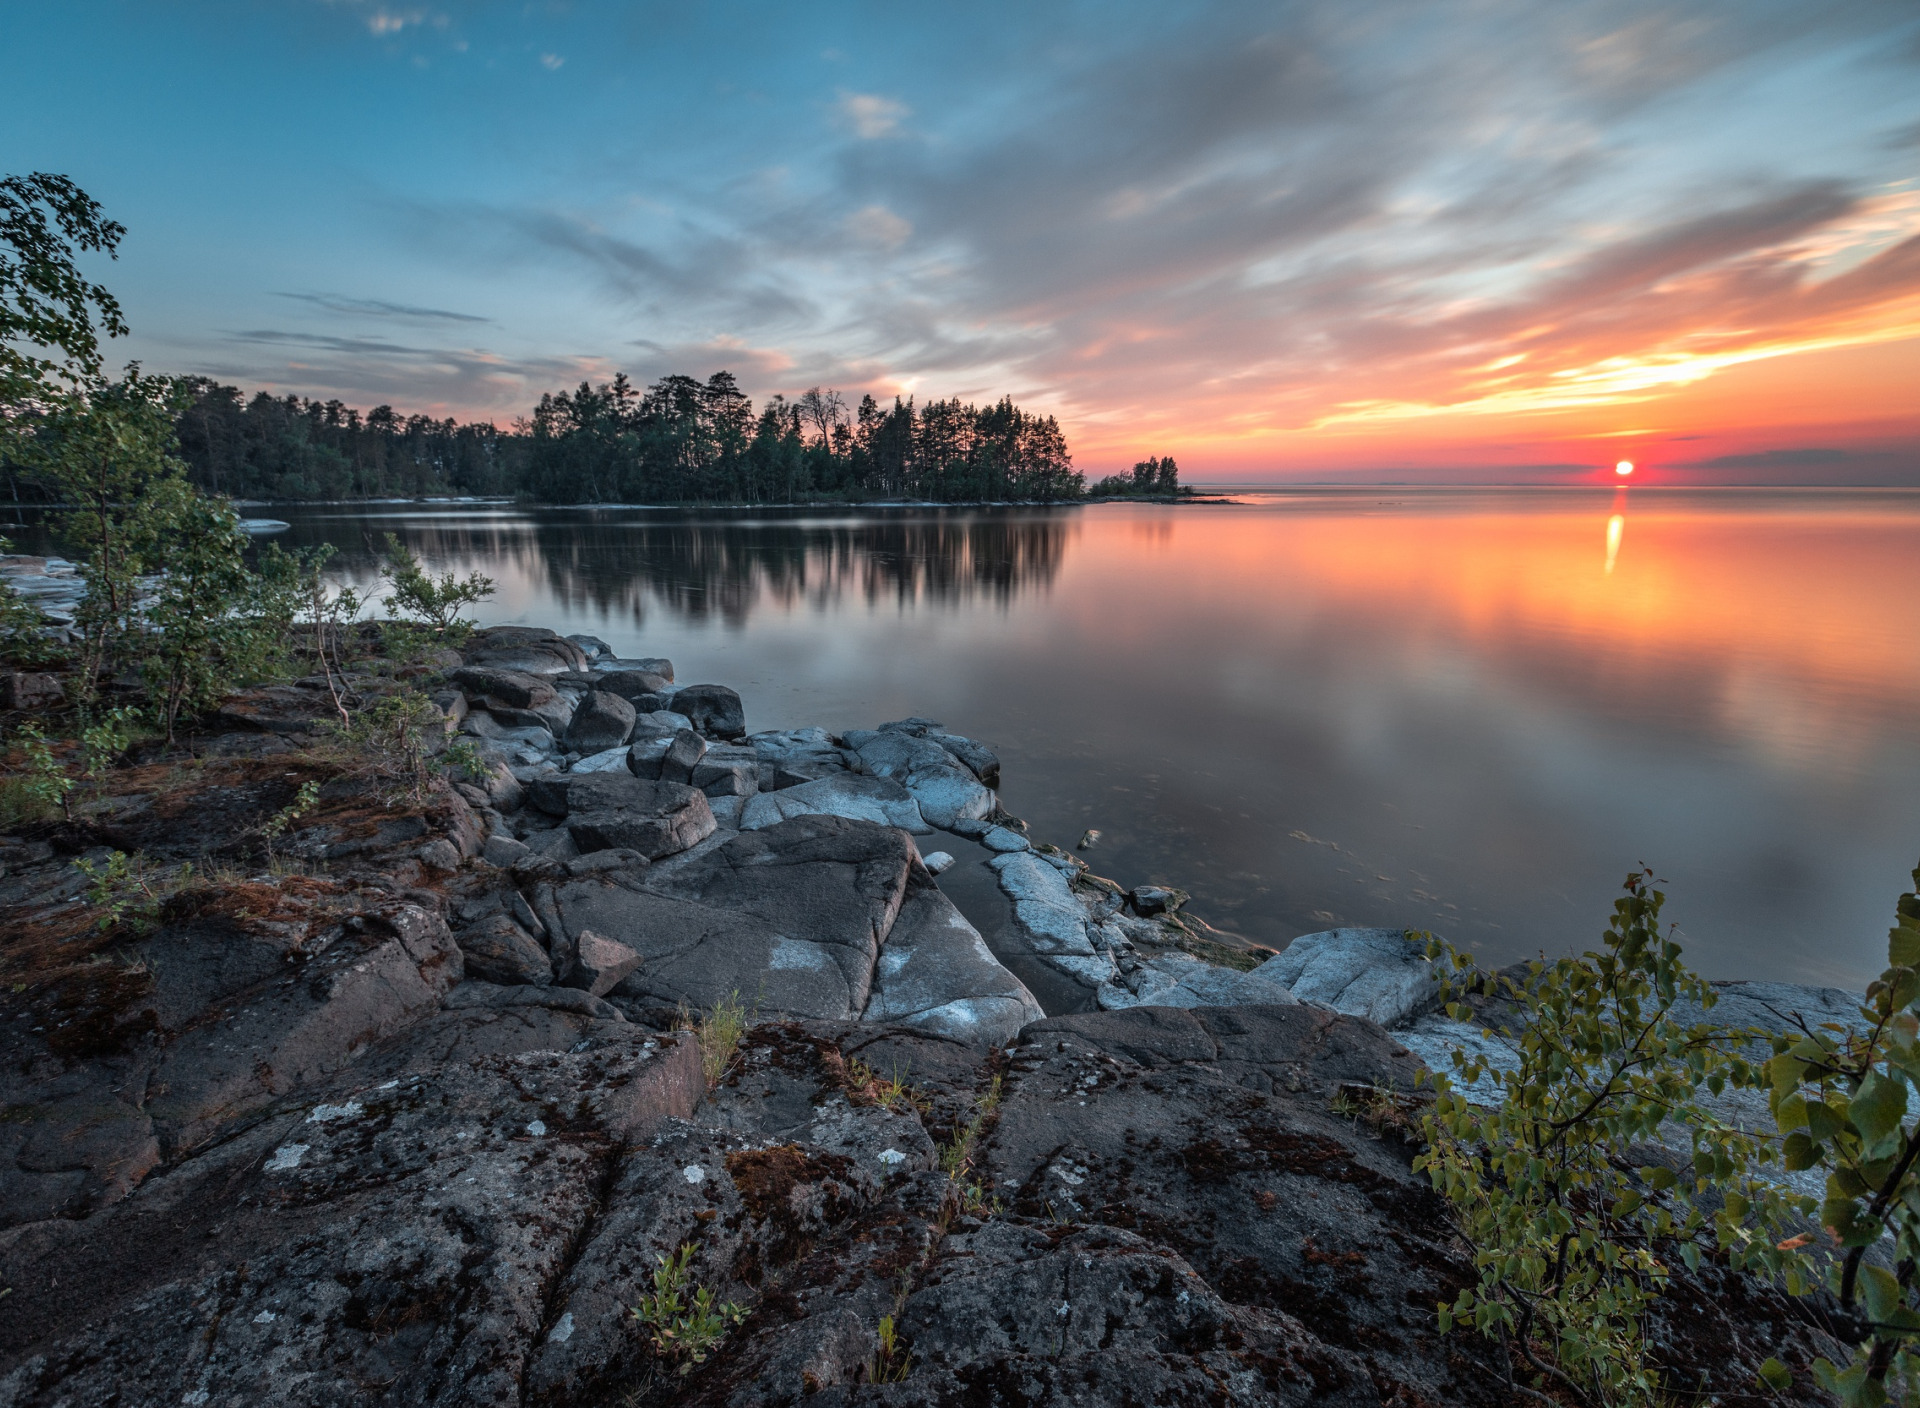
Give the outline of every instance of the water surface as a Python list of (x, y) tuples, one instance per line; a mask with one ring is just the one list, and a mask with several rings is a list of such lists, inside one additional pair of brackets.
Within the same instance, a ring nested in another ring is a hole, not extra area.
[(1628, 869), (1644, 862), (1665, 879), (1690, 957), (1708, 975), (1861, 985), (1881, 968), (1891, 908), (1920, 852), (1920, 493), (1897, 491), (1333, 491), (1246, 495), (1234, 506), (742, 511), (384, 507), (264, 510), (292, 521), (292, 541), (339, 543), (345, 574), (365, 582), (378, 533), (396, 531), (435, 569), (484, 570), (500, 587), (481, 617), (601, 635), (622, 654), (670, 656), (683, 682), (720, 681), (741, 689), (752, 727), (861, 726), (916, 713), (996, 744), (1005, 760), (1003, 801), (1041, 836), (1068, 843), (1096, 827), (1095, 869), (1121, 880), (1180, 884), (1209, 922), (1270, 945), (1337, 923), (1430, 927), (1499, 960), (1590, 946)]

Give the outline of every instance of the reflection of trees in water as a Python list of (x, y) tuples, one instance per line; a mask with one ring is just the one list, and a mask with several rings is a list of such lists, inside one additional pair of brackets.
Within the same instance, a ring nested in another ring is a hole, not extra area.
[[(1065, 555), (1070, 525), (1059, 513), (969, 511), (926, 516), (783, 522), (760, 515), (736, 523), (712, 518), (608, 521), (601, 515), (562, 519), (402, 518), (391, 528), (437, 570), (480, 571), (498, 576), (512, 568), (546, 584), (563, 608), (628, 615), (643, 624), (651, 599), (684, 618), (744, 623), (757, 604), (827, 608), (847, 601), (917, 603), (1010, 602), (1023, 590), (1050, 585)], [(295, 541), (328, 539), (346, 548), (338, 564), (356, 577), (373, 569), (372, 555), (357, 539), (364, 534), (370, 547), (387, 524), (338, 521), (295, 526)]]

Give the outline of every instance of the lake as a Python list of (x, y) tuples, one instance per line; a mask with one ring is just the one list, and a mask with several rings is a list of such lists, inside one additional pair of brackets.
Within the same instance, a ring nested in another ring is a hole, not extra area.
[(485, 571), (499, 587), (479, 617), (600, 635), (621, 654), (670, 656), (682, 682), (720, 681), (741, 690), (753, 730), (819, 723), (838, 730), (918, 714), (994, 744), (1005, 761), (1002, 801), (1041, 837), (1071, 846), (1089, 827), (1102, 834), (1088, 861), (1122, 883), (1165, 882), (1191, 890), (1193, 911), (1219, 927), (1276, 947), (1300, 933), (1348, 923), (1432, 928), (1499, 961), (1593, 945), (1628, 869), (1646, 863), (1664, 879), (1690, 960), (1707, 975), (1861, 986), (1884, 966), (1886, 928), (1920, 846), (1920, 492), (1635, 490), (1237, 492), (1235, 505), (725, 510), (402, 505), (264, 509), (293, 523), (283, 542), (339, 544), (342, 575), (366, 586), (378, 533), (397, 532), (434, 570)]

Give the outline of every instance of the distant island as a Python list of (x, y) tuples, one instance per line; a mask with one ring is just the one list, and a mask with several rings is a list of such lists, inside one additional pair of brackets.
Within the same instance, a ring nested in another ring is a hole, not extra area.
[(609, 383), (542, 395), (532, 414), (509, 428), (399, 413), (385, 404), (364, 412), (339, 401), (254, 393), (199, 377), (182, 383), (190, 396), (175, 425), (180, 455), (196, 488), (235, 499), (290, 501), (443, 496), (509, 497), (548, 503), (767, 503), (916, 501), (1066, 503), (1093, 499), (1190, 497), (1172, 457), (1153, 456), (1088, 488), (1055, 418), (1028, 413), (1007, 397), (985, 407), (952, 399), (882, 405), (869, 393), (852, 406), (837, 390), (813, 388), (792, 399), (776, 393), (756, 409), (729, 371), (706, 378), (670, 375), (641, 391), (622, 374)]

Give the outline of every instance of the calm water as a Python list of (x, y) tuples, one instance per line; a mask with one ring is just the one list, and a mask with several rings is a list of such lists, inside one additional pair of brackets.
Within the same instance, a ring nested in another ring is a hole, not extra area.
[(1881, 968), (1891, 907), (1920, 851), (1920, 492), (1639, 491), (1325, 492), (1246, 496), (1239, 506), (737, 512), (387, 508), (287, 510), (293, 541), (338, 543), (347, 575), (366, 580), (374, 536), (395, 530), (434, 567), (486, 571), (500, 586), (483, 618), (601, 635), (622, 654), (670, 656), (682, 682), (725, 681), (746, 697), (750, 727), (862, 726), (917, 712), (994, 743), (1005, 759), (1004, 803), (1043, 836), (1068, 845), (1090, 826), (1104, 834), (1090, 861), (1122, 882), (1175, 882), (1212, 923), (1271, 945), (1337, 923), (1430, 926), (1499, 960), (1590, 945), (1628, 868), (1645, 861), (1664, 878), (1692, 960), (1707, 974), (1860, 985)]

